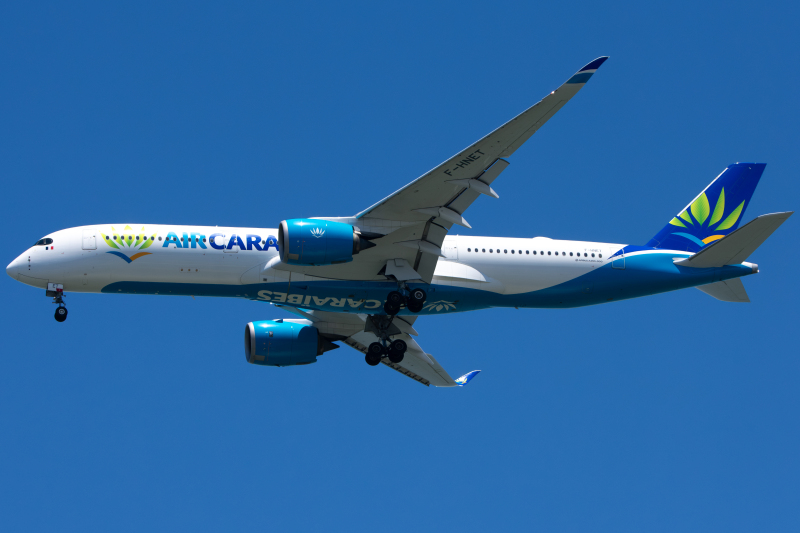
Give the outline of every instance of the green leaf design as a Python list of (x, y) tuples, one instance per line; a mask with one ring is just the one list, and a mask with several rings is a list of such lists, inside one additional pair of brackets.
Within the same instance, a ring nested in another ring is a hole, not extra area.
[(713, 213), (709, 222), (709, 227), (719, 221), (722, 217), (724, 212), (725, 202), (725, 197), (724, 188), (722, 188), (721, 192), (715, 207)]
[(680, 227), (687, 227), (676, 217), (674, 217), (670, 222), (670, 224)]
[(100, 234), (103, 238), (104, 241), (111, 247), (116, 248), (114, 249), (119, 249), (119, 248), (115, 242), (107, 236), (101, 232)]
[(686, 222), (690, 224), (693, 224), (691, 217), (688, 212), (688, 211), (685, 210), (678, 216)]
[(155, 233), (152, 235), (153, 239), (149, 239), (145, 236), (144, 238), (147, 239), (144, 243), (144, 244), (138, 249), (143, 250), (147, 248), (153, 244), (156, 235)]
[(702, 225), (708, 217), (710, 212), (710, 208), (709, 203), (707, 197), (705, 193), (701, 193), (701, 195), (692, 203), (691, 208), (691, 212), (695, 219)]
[(732, 212), (728, 216), (715, 230), (725, 230), (730, 228), (737, 222), (740, 215), (742, 211), (745, 201), (741, 201), (743, 202)]

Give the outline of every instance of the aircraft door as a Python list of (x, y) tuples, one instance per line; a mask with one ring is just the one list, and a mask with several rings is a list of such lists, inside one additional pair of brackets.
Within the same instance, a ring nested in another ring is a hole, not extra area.
[(458, 261), (458, 254), (457, 237), (455, 238), (445, 238), (442, 249), (446, 259), (454, 261)]
[(620, 251), (619, 255), (613, 257), (612, 262), (612, 268), (617, 269), (625, 269), (625, 263), (624, 248), (620, 249), (614, 248), (609, 249), (609, 255), (612, 256), (616, 253)]
[(93, 229), (87, 229), (83, 230), (82, 239), (82, 250), (96, 250), (96, 231)]
[(228, 249), (228, 244), (231, 236), (226, 235), (221, 237), (217, 237), (217, 243), (224, 246), (223, 252), (228, 253), (238, 253), (239, 249), (238, 242), (234, 239), (232, 246)]

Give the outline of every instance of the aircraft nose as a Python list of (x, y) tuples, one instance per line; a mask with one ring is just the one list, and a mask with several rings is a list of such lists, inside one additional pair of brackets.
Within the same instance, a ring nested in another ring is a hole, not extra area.
[(18, 275), (21, 270), (21, 262), (19, 256), (7, 266), (6, 269), (7, 274), (14, 279), (18, 279)]

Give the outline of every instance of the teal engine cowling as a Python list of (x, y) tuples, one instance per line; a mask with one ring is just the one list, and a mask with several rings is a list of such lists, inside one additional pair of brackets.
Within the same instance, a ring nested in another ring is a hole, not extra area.
[(282, 221), (279, 226), (278, 240), (280, 260), (286, 264), (295, 265), (318, 266), (350, 262), (356, 254), (375, 245), (367, 240), (354, 226), (340, 222), (315, 219), (292, 219)]
[(254, 364), (272, 366), (286, 366), (308, 364), (316, 362), (317, 356), (327, 351), (339, 347), (320, 335), (318, 328), (305, 324), (279, 320), (270, 321), (260, 321), (248, 323), (245, 330), (245, 351), (247, 362)]

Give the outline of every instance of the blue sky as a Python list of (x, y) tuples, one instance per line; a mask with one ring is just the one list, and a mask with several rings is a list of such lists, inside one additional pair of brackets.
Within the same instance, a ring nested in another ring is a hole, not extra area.
[[(573, 310), (493, 310), (419, 320), (420, 343), (455, 376), (478, 367), (484, 372), (463, 389), (428, 389), (384, 368), (367, 367), (359, 353), (343, 347), (305, 368), (260, 368), (246, 364), (240, 340), (245, 322), (287, 316), (266, 303), (181, 297), (69, 295), (70, 320), (59, 325), (43, 292), (2, 277), (0, 374), (0, 521), (13, 531), (270, 530), (381, 530), (708, 531), (796, 530), (800, 525), (797, 323), (797, 221), (791, 218), (753, 257), (762, 272), (745, 280), (752, 304), (725, 304), (693, 289), (653, 297)], [(58, 229), (92, 223), (129, 222), (274, 227), (285, 218), (352, 215), (407, 183), (543, 97), (592, 58), (611, 56), (586, 87), (519, 151), (495, 187), (502, 199), (477, 201), (468, 214), (472, 235), (560, 238), (643, 244), (731, 162), (754, 161), (768, 164), (745, 218), (798, 208), (798, 4), (771, 2), (532, 3), (464, 1), (342, 4), (288, 3), (6, 3), (0, 10), (0, 163), (6, 264), (43, 235)]]

